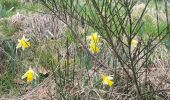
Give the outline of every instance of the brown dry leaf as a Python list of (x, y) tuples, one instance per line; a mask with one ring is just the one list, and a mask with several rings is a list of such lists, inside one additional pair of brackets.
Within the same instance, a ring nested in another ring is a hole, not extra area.
[(49, 73), (49, 70), (48, 70), (43, 67), (38, 67), (38, 72), (44, 75), (45, 75)]

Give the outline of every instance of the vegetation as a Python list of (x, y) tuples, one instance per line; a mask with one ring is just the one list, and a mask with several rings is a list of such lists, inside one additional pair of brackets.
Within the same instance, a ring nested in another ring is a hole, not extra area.
[(168, 99), (170, 96), (168, 93), (169, 89), (169, 81), (170, 49), (170, 18), (169, 5), (168, 1), (156, 0), (73, 0), (34, 0), (27, 2), (24, 0), (0, 0), (0, 55), (0, 98), (9, 99), (31, 99), (35, 100), (40, 99), (54, 99), (58, 100), (62, 99), (67, 100), (118, 100), (124, 100), (128, 99), (137, 100), (151, 100)]

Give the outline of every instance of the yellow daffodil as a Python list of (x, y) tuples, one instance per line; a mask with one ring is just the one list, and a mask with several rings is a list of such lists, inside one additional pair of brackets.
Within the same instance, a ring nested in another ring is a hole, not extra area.
[(104, 85), (107, 85), (111, 87), (114, 83), (113, 81), (113, 77), (104, 75), (102, 73), (101, 77), (102, 75), (102, 81)]
[(26, 49), (24, 48), (29, 48), (31, 44), (28, 39), (24, 38), (26, 37), (24, 35), (21, 40), (18, 40), (19, 43), (18, 44), (16, 48), (18, 49), (18, 48), (22, 47), (22, 50)]
[(91, 42), (98, 44), (100, 39), (100, 37), (97, 32), (95, 33), (94, 33), (90, 36), (87, 38), (90, 39)]
[(22, 79), (27, 78), (27, 83), (32, 83), (33, 80), (37, 78), (36, 77), (39, 75), (35, 73), (32, 69), (33, 68), (29, 68), (29, 69), (22, 77)]
[(90, 45), (90, 49), (89, 50), (94, 54), (100, 53), (99, 52), (100, 50), (97, 44), (95, 43), (91, 43)]
[(95, 33), (94, 33), (90, 36), (87, 37), (88, 40), (90, 40), (89, 50), (94, 54), (96, 54), (100, 51), (99, 46), (98, 46), (100, 41), (100, 37), (96, 31)]
[(135, 39), (132, 39), (131, 44), (133, 47), (137, 47), (138, 43), (139, 42)]

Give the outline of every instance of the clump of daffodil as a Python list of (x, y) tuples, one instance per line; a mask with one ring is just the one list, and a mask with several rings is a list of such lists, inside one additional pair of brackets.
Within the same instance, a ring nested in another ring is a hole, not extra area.
[(99, 45), (100, 41), (100, 37), (96, 31), (95, 33), (94, 33), (90, 36), (88, 36), (89, 41), (90, 39), (89, 50), (94, 54), (100, 53), (99, 52), (100, 50)]
[(137, 47), (138, 43), (138, 40), (134, 39), (132, 39), (131, 44), (131, 46), (136, 47)]
[(101, 75), (103, 84), (106, 85), (110, 86), (110, 87), (114, 84), (113, 77), (104, 75), (103, 74)]
[(39, 75), (35, 72), (34, 72), (32, 68), (28, 68), (30, 69), (22, 76), (22, 79), (27, 78), (27, 83), (33, 83), (31, 82), (35, 79), (36, 81), (36, 77)]
[(23, 50), (30, 47), (31, 46), (31, 42), (30, 44), (29, 39), (26, 39), (24, 35), (23, 35), (22, 39), (19, 40), (18, 38), (18, 44), (16, 48), (17, 48), (17, 49), (21, 47), (22, 49)]

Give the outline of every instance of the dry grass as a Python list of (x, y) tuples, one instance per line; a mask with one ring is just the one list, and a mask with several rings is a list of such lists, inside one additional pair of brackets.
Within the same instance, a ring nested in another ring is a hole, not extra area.
[(51, 32), (54, 36), (55, 37), (57, 38), (63, 36), (61, 35), (65, 29), (66, 26), (53, 15), (51, 14), (44, 14), (36, 13), (27, 15), (21, 14), (18, 12), (17, 14), (12, 16), (11, 20), (12, 24), (15, 28), (19, 28), (22, 33), (27, 34), (35, 35), (36, 37), (40, 39), (44, 37), (49, 37), (51, 35), (47, 32)]

